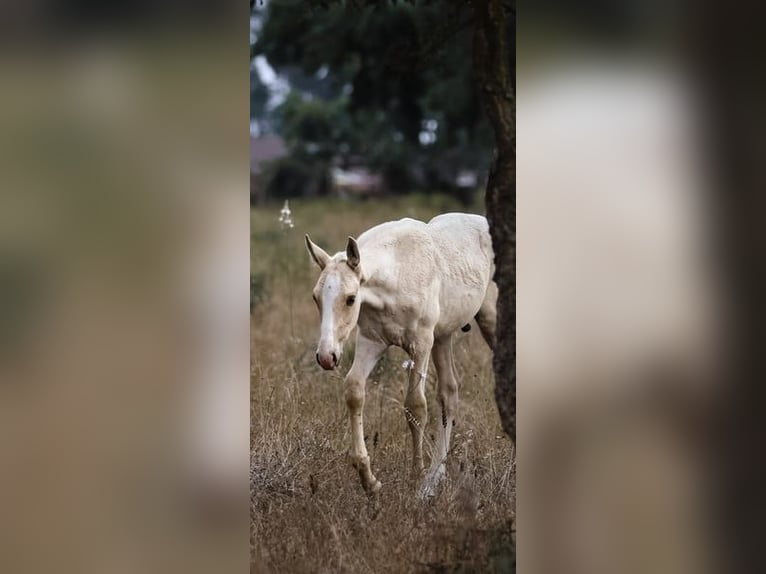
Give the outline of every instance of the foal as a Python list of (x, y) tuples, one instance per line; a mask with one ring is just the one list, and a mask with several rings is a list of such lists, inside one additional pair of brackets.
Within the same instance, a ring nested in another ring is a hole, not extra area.
[(321, 318), (320, 337), (316, 353), (317, 362), (326, 370), (333, 370), (339, 363), (344, 344), (357, 326), (355, 361), (346, 377), (345, 398), (349, 412), (352, 440), (350, 456), (366, 491), (377, 492), (382, 486), (373, 474), (364, 440), (363, 415), (366, 379), (388, 346), (398, 346), (407, 352), (412, 360), (405, 403), (405, 412), (413, 441), (413, 468), (417, 473), (423, 470), (423, 434), (427, 418), (425, 388), (429, 359), (433, 356), (438, 378), (438, 399), (442, 412), (435, 453), (421, 491), (422, 495), (432, 495), (436, 486), (445, 473), (445, 461), (458, 404), (458, 386), (452, 366), (451, 336), (475, 318), (484, 338), (490, 346), (494, 345), (497, 289), (493, 281), (493, 253), (486, 218), (475, 215), (453, 213), (436, 216), (428, 224), (408, 218), (379, 225), (363, 233), (358, 240), (349, 237), (346, 250), (331, 256), (306, 237), (307, 250), (322, 271), (313, 293)]

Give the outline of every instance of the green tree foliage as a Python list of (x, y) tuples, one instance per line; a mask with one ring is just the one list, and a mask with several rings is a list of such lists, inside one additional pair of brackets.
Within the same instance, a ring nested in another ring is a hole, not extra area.
[(337, 156), (339, 151), (347, 148), (349, 135), (353, 134), (343, 98), (327, 101), (309, 96), (297, 91), (292, 91), (279, 109), (277, 127), (290, 151), (290, 156), (282, 159), (273, 164), (268, 171), (267, 195), (279, 199), (305, 195), (323, 194), (327, 191), (329, 172), (333, 158)]
[(337, 149), (346, 144), (350, 134), (350, 123), (344, 99), (327, 101), (303, 96), (294, 90), (280, 108), (280, 131), (292, 153), (298, 158), (308, 161), (315, 160), (327, 162), (332, 159)]
[[(389, 184), (397, 173), (405, 187), (417, 173), (419, 186), (442, 187), (453, 181), (460, 168), (485, 170), (490, 156), (491, 133), (481, 109), (471, 67), (471, 11), (461, 2), (271, 2), (267, 2), (253, 54), (265, 56), (271, 66), (286, 78), (299, 96), (289, 97), (279, 111), (279, 131), (286, 137), (292, 150), (306, 159), (326, 159), (326, 150), (343, 159), (360, 158), (388, 175)], [(306, 146), (315, 151), (307, 158)], [(310, 134), (302, 144), (297, 141)]]

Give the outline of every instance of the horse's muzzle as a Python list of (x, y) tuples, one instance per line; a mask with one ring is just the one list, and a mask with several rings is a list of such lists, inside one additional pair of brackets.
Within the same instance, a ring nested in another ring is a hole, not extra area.
[(338, 363), (339, 359), (335, 351), (328, 354), (324, 354), (316, 353), (316, 359), (318, 363), (323, 369), (328, 370), (334, 370)]

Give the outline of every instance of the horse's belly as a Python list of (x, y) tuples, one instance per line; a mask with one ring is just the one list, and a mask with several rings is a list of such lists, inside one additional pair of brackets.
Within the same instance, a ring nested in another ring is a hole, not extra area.
[(440, 305), (440, 312), (439, 319), (434, 330), (434, 334), (437, 338), (454, 332), (470, 322), (478, 312), (483, 302), (486, 292), (486, 285), (478, 285), (470, 289), (445, 289)]

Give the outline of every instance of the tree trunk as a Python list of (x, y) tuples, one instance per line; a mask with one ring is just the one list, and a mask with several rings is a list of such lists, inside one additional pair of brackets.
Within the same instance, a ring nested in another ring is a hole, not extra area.
[(495, 280), (499, 289), (496, 341), (493, 363), (496, 381), (495, 396), (503, 427), (515, 444), (516, 438), (516, 368), (515, 297), (515, 178), (516, 174), (515, 133), (515, 95), (511, 80), (510, 47), (507, 42), (507, 31), (513, 8), (502, 0), (474, 0), (475, 24), (473, 47), (473, 59), (475, 75), (486, 112), (494, 131), (495, 139), (495, 154), (486, 189), (486, 206), (495, 257)]

